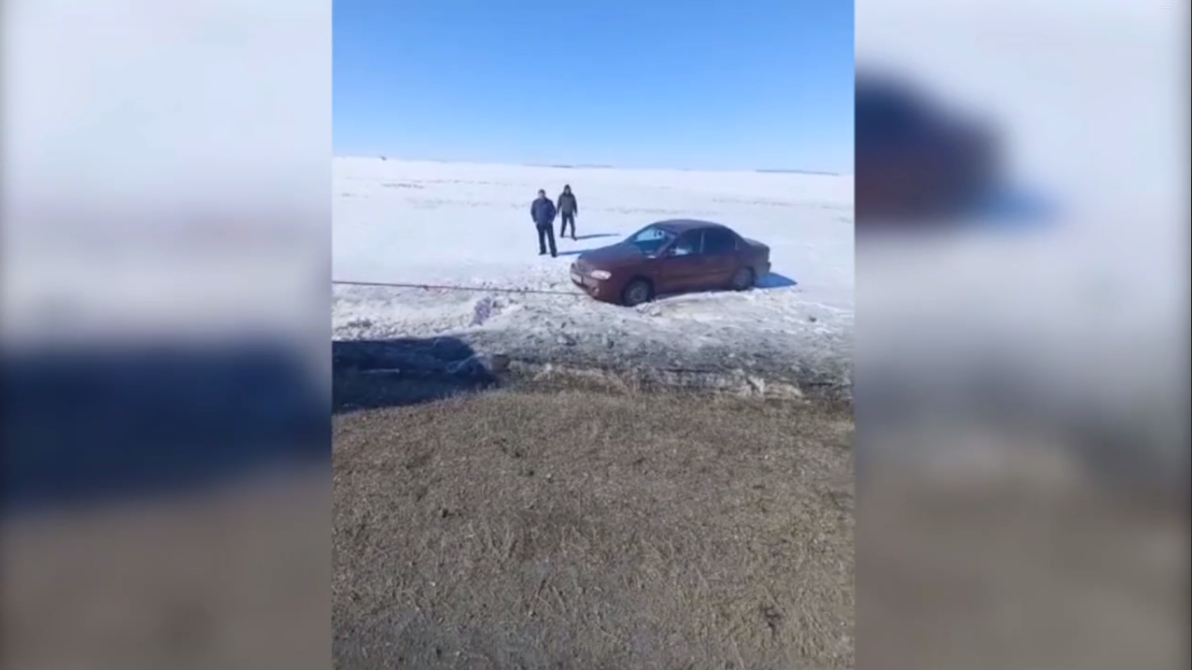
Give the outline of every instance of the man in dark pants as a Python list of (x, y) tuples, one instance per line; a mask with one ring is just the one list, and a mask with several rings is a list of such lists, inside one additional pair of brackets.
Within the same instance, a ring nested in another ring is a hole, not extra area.
[(557, 207), (561, 220), (561, 224), (560, 237), (566, 237), (568, 225), (570, 222), (571, 232), (571, 239), (576, 241), (575, 219), (578, 212), (578, 205), (577, 200), (571, 189), (570, 185), (565, 185), (563, 191), (557, 199)]
[(546, 196), (545, 191), (540, 189), (537, 198), (533, 202), (531, 208), (531, 215), (537, 229), (540, 250), (539, 255), (546, 255), (548, 243), (551, 257), (557, 257), (556, 243), (553, 228), (553, 224), (557, 211), (555, 205)]

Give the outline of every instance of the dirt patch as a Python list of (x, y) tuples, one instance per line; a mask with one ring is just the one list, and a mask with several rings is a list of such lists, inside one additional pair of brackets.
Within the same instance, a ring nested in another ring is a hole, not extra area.
[(5, 667), (44, 670), (59, 668), (119, 668), (123, 670), (157, 670), (175, 668), (325, 670), (330, 648), (327, 631), (329, 490), (325, 466), (299, 471), (280, 471), (200, 494), (8, 517), (0, 525), (0, 541), (4, 543), (3, 597), (0, 621), (0, 663)]
[(339, 668), (447, 667), (506, 668), (844, 668), (853, 666), (853, 548), (852, 419), (840, 410), (798, 403), (670, 394), (540, 393), (500, 391), (409, 406), (352, 412), (334, 417), (334, 661)]
[(1157, 670), (1187, 665), (1188, 597), (1188, 529), (1186, 513), (1135, 505), (1085, 482), (1068, 486), (1039, 482), (1035, 473), (1009, 473), (960, 486), (950, 481), (875, 479), (859, 486), (856, 583), (863, 596), (857, 612), (858, 666), (892, 670), (1060, 668)]

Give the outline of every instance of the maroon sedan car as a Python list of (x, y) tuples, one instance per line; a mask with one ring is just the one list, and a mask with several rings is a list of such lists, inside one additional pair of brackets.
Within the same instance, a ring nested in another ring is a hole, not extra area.
[(946, 111), (926, 94), (905, 82), (885, 76), (858, 73), (855, 98), (855, 220), (859, 228), (874, 223), (913, 223), (917, 225), (946, 222), (972, 208), (993, 185), (1000, 170), (995, 138), (989, 128)]
[(572, 281), (595, 299), (631, 307), (651, 300), (658, 295), (718, 289), (745, 290), (752, 287), (758, 279), (770, 272), (770, 249), (762, 243), (746, 239), (724, 225), (697, 220), (667, 220), (648, 225), (618, 244), (583, 252), (570, 267)]

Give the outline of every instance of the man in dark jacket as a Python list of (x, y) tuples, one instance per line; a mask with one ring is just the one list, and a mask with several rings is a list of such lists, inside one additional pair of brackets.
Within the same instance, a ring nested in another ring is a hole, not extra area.
[(531, 208), (531, 215), (537, 229), (540, 250), (539, 255), (546, 255), (548, 243), (551, 257), (557, 257), (556, 243), (553, 228), (553, 224), (557, 211), (555, 206), (550, 199), (546, 197), (545, 191), (540, 189), (537, 198), (533, 202)]
[(570, 185), (565, 185), (563, 191), (559, 196), (557, 200), (557, 206), (561, 221), (560, 237), (565, 237), (569, 222), (571, 229), (571, 239), (576, 240), (575, 219), (578, 212), (578, 205), (577, 200), (571, 189)]

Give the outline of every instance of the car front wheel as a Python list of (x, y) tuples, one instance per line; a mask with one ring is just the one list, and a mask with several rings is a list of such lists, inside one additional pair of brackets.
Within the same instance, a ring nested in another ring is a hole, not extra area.
[(625, 288), (622, 293), (622, 301), (625, 306), (633, 307), (649, 301), (652, 296), (652, 288), (648, 282), (639, 279), (631, 281)]

